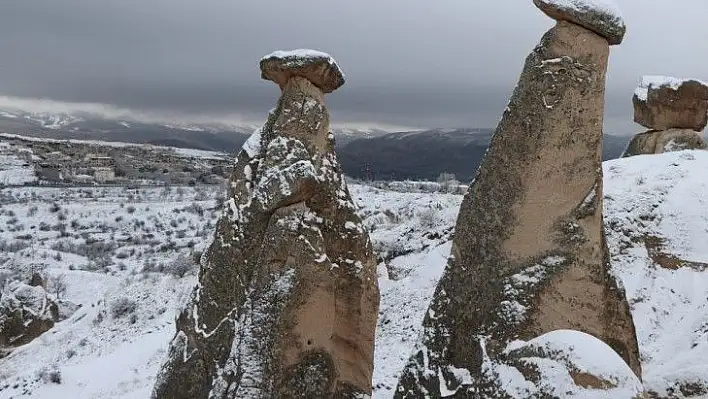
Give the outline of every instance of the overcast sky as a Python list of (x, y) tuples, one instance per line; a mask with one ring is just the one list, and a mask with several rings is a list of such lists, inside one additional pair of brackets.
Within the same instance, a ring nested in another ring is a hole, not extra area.
[[(275, 84), (261, 80), (257, 65), (260, 57), (276, 49), (313, 48), (332, 53), (347, 75), (347, 84), (327, 97), (335, 122), (421, 127), (494, 127), (517, 80), (526, 56), (553, 22), (534, 7), (531, 0), (383, 0), (332, 1), (317, 0), (1, 0), (0, 5), (0, 95), (107, 104), (141, 111), (178, 113), (186, 115), (226, 115), (261, 122), (280, 94)], [(708, 0), (617, 0), (627, 21), (628, 32), (624, 43), (612, 49), (608, 79), (606, 123), (607, 133), (634, 133), (642, 128), (631, 123), (631, 95), (642, 74), (660, 74), (708, 80), (708, 54), (706, 50)]]

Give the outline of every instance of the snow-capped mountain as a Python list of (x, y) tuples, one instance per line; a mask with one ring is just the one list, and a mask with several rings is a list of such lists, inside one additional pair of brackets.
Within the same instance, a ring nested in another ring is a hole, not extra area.
[[(397, 132), (368, 127), (339, 127), (333, 129), (337, 142), (337, 151), (346, 174), (355, 178), (382, 180), (435, 180), (443, 172), (454, 173), (460, 181), (471, 181), (493, 135), (493, 129), (461, 128), (443, 128)], [(148, 123), (126, 118), (113, 119), (84, 112), (70, 113), (28, 112), (10, 108), (0, 111), (0, 132), (11, 133), (49, 138), (132, 142), (233, 153), (239, 150), (250, 134), (260, 126), (252, 125), (235, 125), (175, 122), (165, 123)], [(604, 159), (619, 157), (630, 137), (606, 135)]]

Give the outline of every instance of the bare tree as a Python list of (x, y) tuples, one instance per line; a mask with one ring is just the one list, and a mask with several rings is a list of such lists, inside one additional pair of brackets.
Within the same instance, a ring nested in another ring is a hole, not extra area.
[(67, 290), (67, 286), (66, 277), (63, 273), (49, 278), (49, 282), (50, 290), (53, 291), (57, 298), (57, 300), (61, 300), (61, 297), (65, 295)]

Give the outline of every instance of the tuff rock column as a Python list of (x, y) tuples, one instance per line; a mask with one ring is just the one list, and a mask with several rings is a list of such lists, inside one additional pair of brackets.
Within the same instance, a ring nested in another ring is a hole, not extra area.
[(702, 131), (708, 122), (708, 84), (694, 79), (679, 79), (670, 77), (654, 76), (644, 76), (633, 97), (634, 113), (634, 121), (651, 130), (636, 135), (629, 144), (622, 157), (646, 154), (654, 154), (687, 149), (706, 149), (706, 144), (701, 135)]
[(379, 300), (374, 257), (368, 235), (363, 229), (334, 153), (334, 139), (329, 130), (329, 116), (324, 104), (324, 95), (344, 84), (344, 76), (330, 55), (309, 50), (297, 50), (290, 52), (277, 52), (261, 59), (262, 78), (276, 82), (282, 88), (282, 95), (264, 126), (250, 137), (239, 154), (230, 183), (225, 211), (218, 224), (213, 243), (203, 257), (197, 286), (188, 305), (177, 319), (177, 332), (171, 343), (167, 359), (159, 373), (153, 398), (348, 398), (370, 394), (375, 330)]
[[(639, 376), (640, 367), (634, 326), (625, 296), (610, 272), (602, 220), (602, 180), (601, 157), (605, 78), (610, 44), (620, 43), (626, 29), (619, 14), (588, 1), (534, 0), (535, 5), (558, 21), (528, 57), (519, 81), (494, 135), (490, 147), (462, 204), (456, 227), (451, 255), (424, 320), (424, 332), (400, 379), (395, 395), (400, 398), (446, 397), (497, 398), (509, 397), (489, 365), (510, 360), (507, 345), (514, 340), (528, 341), (554, 330), (574, 330), (595, 336), (611, 346)], [(536, 384), (533, 367), (522, 368), (524, 377)], [(541, 384), (527, 397), (544, 397)]]

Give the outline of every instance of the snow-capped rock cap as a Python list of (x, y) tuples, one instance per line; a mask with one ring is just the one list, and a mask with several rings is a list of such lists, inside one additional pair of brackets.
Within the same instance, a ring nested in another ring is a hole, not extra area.
[(691, 129), (697, 131), (702, 131), (708, 123), (708, 83), (695, 79), (688, 79), (663, 76), (644, 76), (641, 82), (635, 91), (633, 98), (634, 112), (634, 121), (639, 124), (650, 129), (665, 130), (674, 128), (681, 129)]
[(542, 11), (550, 17), (556, 20), (565, 20), (582, 26), (602, 36), (607, 39), (610, 45), (617, 45), (621, 43), (626, 32), (626, 26), (624, 20), (618, 7), (613, 0), (533, 0), (533, 3)]
[(684, 84), (691, 82), (698, 85), (703, 86), (708, 88), (708, 83), (702, 81), (697, 79), (685, 78), (679, 78), (667, 76), (651, 75), (644, 75), (634, 94), (642, 101), (647, 101), (648, 93), (650, 89), (657, 90), (655, 89), (665, 88), (673, 90), (680, 90)]
[(273, 81), (283, 88), (289, 79), (296, 76), (302, 77), (310, 81), (324, 93), (329, 93), (337, 89), (345, 83), (345, 77), (339, 66), (332, 56), (326, 53), (315, 50), (305, 49), (298, 49), (289, 51), (276, 51), (262, 58), (260, 62), (261, 76), (264, 79)]

